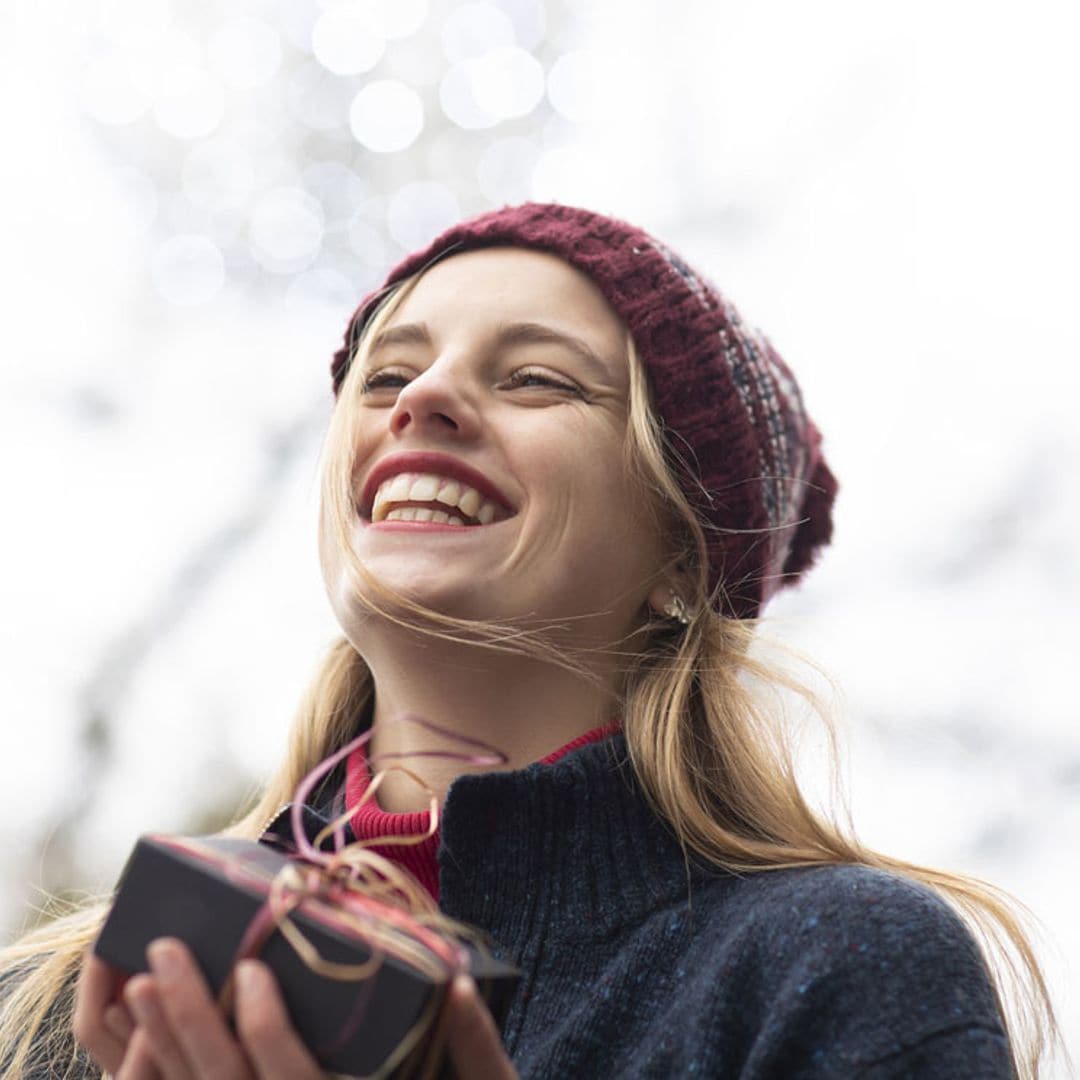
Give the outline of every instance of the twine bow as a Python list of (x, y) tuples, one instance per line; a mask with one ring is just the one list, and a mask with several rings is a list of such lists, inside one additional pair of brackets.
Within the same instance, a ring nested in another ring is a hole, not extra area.
[[(370, 848), (379, 846), (419, 844), (436, 833), (439, 823), (438, 797), (416, 773), (398, 763), (375, 772), (361, 801), (324, 827), (312, 843), (303, 828), (303, 809), (315, 786), (338, 764), (373, 737), (371, 729), (352, 740), (317, 765), (298, 783), (289, 814), (296, 855), (272, 878), (267, 895), (240, 940), (229, 975), (221, 989), (218, 1000), (227, 1014), (232, 1013), (235, 967), (241, 960), (258, 956), (274, 932), (280, 932), (307, 967), (324, 978), (364, 984), (348, 1022), (330, 1050), (341, 1047), (355, 1034), (369, 1003), (376, 974), (388, 955), (424, 974), (435, 986), (446, 986), (455, 975), (469, 971), (469, 953), (466, 942), (484, 952), (484, 944), (475, 931), (442, 915), (426, 890), (410, 874)], [(425, 833), (345, 843), (345, 826), (357, 809), (372, 799), (389, 772), (402, 772), (428, 794), (431, 824)], [(324, 905), (333, 922), (365, 944), (371, 955), (360, 963), (337, 963), (322, 956), (291, 915), (309, 901)], [(369, 1080), (386, 1077), (417, 1049), (425, 1035), (433, 1036), (417, 1072), (428, 1077), (437, 1064), (442, 1031), (436, 1020), (445, 994), (432, 993), (421, 1015)], [(466, 747), (466, 751), (436, 750), (380, 755), (371, 762), (430, 756), (484, 766), (507, 764), (506, 756), (488, 745), (409, 714), (399, 720), (414, 723)], [(332, 837), (333, 851), (322, 851), (323, 842)]]

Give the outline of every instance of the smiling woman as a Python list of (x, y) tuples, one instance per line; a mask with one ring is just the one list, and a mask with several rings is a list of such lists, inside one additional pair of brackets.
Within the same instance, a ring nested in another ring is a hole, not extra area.
[[(308, 809), (317, 821), (345, 813), (351, 833), (412, 872), (448, 916), (483, 928), (524, 975), (500, 1036), (469, 983), (455, 984), (446, 1013), (449, 1053), (459, 1076), (982, 1077), (1034, 1076), (1053, 1018), (1036, 961), (1008, 901), (989, 887), (872, 852), (805, 802), (770, 690), (800, 687), (753, 655), (755, 624), (771, 594), (798, 579), (829, 539), (836, 484), (789, 368), (713, 287), (652, 237), (625, 223), (566, 206), (526, 205), (461, 223), (406, 260), (354, 314), (332, 368), (337, 397), (324, 466), (320, 555), (328, 596), (343, 633), (301, 707), (285, 762), (233, 834), (255, 838), (312, 766), (370, 728), (369, 747), (353, 751)], [(290, 1025), (274, 983), (260, 965), (241, 965), (233, 1034), (178, 943), (159, 941), (149, 950), (150, 973), (129, 980), (83, 952), (101, 918), (99, 909), (47, 928), (9, 950), (1, 1054), (11, 1076), (85, 1075), (92, 1060), (121, 1077), (320, 1076)], [(434, 727), (399, 722), (413, 715), (504, 752), (503, 767), (462, 767)], [(369, 802), (370, 761), (405, 756), (419, 780), (390, 772)], [(79, 1052), (68, 1037), (74, 975), (82, 967), (73, 1021)], [(432, 793), (442, 809), (437, 827), (426, 808)], [(428, 833), (426, 842), (402, 847), (395, 839)]]

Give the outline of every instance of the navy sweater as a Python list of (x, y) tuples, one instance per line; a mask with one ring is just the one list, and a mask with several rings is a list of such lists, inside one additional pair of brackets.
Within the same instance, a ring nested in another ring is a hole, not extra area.
[[(448, 915), (484, 928), (524, 974), (503, 1031), (508, 1050), (524, 1078), (637, 1078), (702, 1077), (781, 1080), (830, 1078), (988, 1080), (1013, 1077), (1008, 1047), (984, 964), (974, 942), (955, 914), (933, 893), (902, 878), (854, 865), (736, 874), (687, 866), (676, 840), (648, 807), (624, 763), (625, 743), (618, 737), (583, 747), (555, 763), (512, 772), (461, 777), (451, 787), (443, 810), (439, 904)], [(58, 1076), (62, 1070), (42, 1063), (33, 1080)], [(73, 1074), (97, 1076), (80, 1053)]]
[(737, 1078), (914, 1077), (988, 1080), (1013, 1076), (1008, 1047), (985, 966), (971, 936), (951, 909), (933, 893), (904, 879), (857, 865), (758, 872), (741, 876), (695, 867), (688, 871), (680, 846), (639, 794), (628, 766), (615, 764), (626, 748), (618, 737), (583, 747), (556, 763), (515, 772), (462, 777), (449, 790), (442, 821), (440, 906), (449, 915), (485, 928), (525, 974), (503, 1031), (507, 1047), (523, 1077), (728, 1077)]

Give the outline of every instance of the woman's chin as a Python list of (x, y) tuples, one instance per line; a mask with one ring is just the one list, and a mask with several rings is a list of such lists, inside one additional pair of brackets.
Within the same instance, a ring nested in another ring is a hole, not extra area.
[[(443, 616), (469, 620), (498, 619), (490, 601), (490, 590), (482, 587), (473, 579), (449, 579), (445, 572), (436, 576), (414, 573), (406, 575), (379, 575), (376, 580), (381, 589), (365, 588), (363, 595), (368, 603), (407, 619), (410, 615), (409, 604)], [(368, 610), (367, 605), (360, 601), (360, 606)]]

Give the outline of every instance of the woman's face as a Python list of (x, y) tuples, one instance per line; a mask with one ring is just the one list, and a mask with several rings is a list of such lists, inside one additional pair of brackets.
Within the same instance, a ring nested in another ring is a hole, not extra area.
[[(629, 385), (625, 327), (590, 280), (554, 255), (499, 247), (449, 257), (424, 274), (375, 339), (360, 376), (365, 386), (359, 398), (342, 393), (358, 410), (354, 468), (358, 511), (350, 534), (355, 553), (379, 583), (427, 607), (451, 616), (534, 626), (571, 619), (571, 640), (616, 640), (636, 626), (661, 563), (660, 537), (624, 467)], [(327, 529), (323, 529), (323, 568), (332, 603), (346, 633), (362, 652), (363, 635), (372, 629)]]

